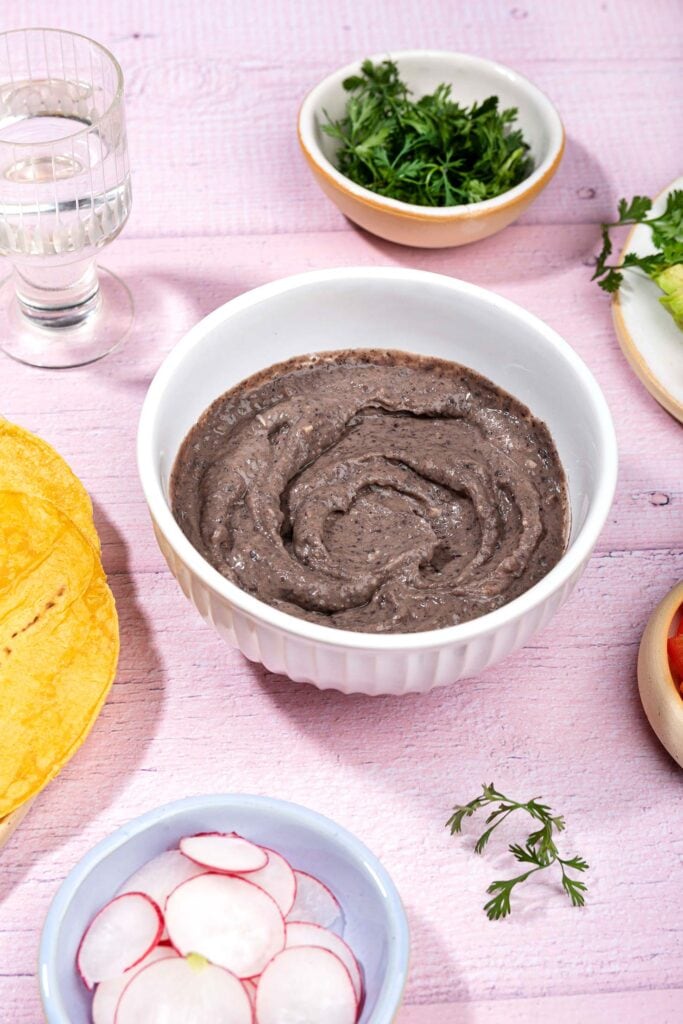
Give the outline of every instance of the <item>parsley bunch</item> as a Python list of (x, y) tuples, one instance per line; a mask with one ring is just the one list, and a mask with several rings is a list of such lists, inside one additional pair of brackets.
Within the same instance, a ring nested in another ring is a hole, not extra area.
[(349, 96), (344, 117), (336, 122), (328, 118), (323, 130), (340, 143), (336, 158), (339, 171), (354, 182), (379, 194), (407, 203), (435, 207), (445, 207), (476, 202), (495, 197), (517, 185), (531, 172), (533, 165), (521, 130), (512, 127), (518, 114), (515, 108), (498, 110), (498, 97), (492, 96), (467, 108), (451, 99), (451, 85), (440, 84), (432, 94), (413, 101), (392, 59), (376, 65), (367, 59), (361, 66), (361, 73), (348, 78), (342, 83)]
[[(672, 315), (679, 328), (683, 329), (683, 190), (674, 190), (668, 196), (664, 212), (658, 216), (647, 218), (652, 206), (652, 199), (642, 196), (635, 196), (629, 204), (625, 199), (620, 199), (618, 207), (618, 220), (601, 225), (603, 247), (597, 258), (593, 280), (598, 280), (599, 286), (609, 293), (617, 292), (623, 281), (623, 269), (638, 269), (655, 281), (664, 293), (660, 301)], [(647, 224), (650, 228), (653, 242), (658, 251), (650, 255), (640, 256), (632, 252), (626, 253), (621, 264), (608, 264), (613, 248), (609, 229), (631, 224)]]
[(475, 853), (482, 854), (493, 832), (509, 815), (518, 810), (524, 811), (539, 823), (539, 828), (528, 835), (525, 844), (512, 844), (507, 848), (517, 862), (532, 866), (518, 875), (506, 880), (496, 880), (488, 887), (487, 893), (493, 897), (485, 904), (484, 909), (490, 920), (498, 920), (511, 914), (511, 895), (514, 888), (524, 882), (532, 875), (556, 864), (560, 867), (562, 887), (574, 906), (582, 906), (586, 903), (583, 894), (587, 888), (585, 883), (573, 878), (567, 873), (568, 869), (585, 872), (589, 866), (582, 857), (561, 858), (553, 837), (554, 833), (564, 831), (565, 824), (563, 816), (553, 816), (550, 807), (534, 798), (524, 803), (511, 800), (495, 789), (492, 783), (482, 787), (482, 794), (467, 804), (454, 807), (452, 816), (446, 824), (452, 835), (461, 832), (463, 821), (481, 808), (493, 804), (499, 805), (486, 817), (487, 828), (479, 838), (475, 846)]

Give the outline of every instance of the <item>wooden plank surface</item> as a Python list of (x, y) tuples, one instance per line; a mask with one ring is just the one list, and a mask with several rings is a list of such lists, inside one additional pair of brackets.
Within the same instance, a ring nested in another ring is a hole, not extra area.
[[(2, 360), (0, 410), (55, 443), (91, 491), (122, 626), (122, 659), (115, 688), (87, 744), (29, 812), (0, 858), (0, 1022), (33, 1024), (41, 1018), (35, 974), (38, 934), (51, 899), (65, 874), (93, 843), (137, 813), (185, 794), (231, 790), (261, 792), (307, 803), (352, 829), (380, 855), (405, 897), (413, 939), (413, 962), (401, 1024), (675, 1021), (683, 986), (682, 797), (680, 772), (658, 745), (641, 712), (634, 676), (638, 640), (650, 609), (683, 573), (683, 494), (680, 427), (638, 385), (619, 352), (605, 298), (589, 280), (598, 222), (621, 193), (654, 192), (679, 173), (681, 20), (674, 0), (573, 3), (423, 0), (421, 4), (267, 1), (188, 4), (167, 0), (90, 5), (3, 0), (3, 25), (62, 25), (93, 34), (115, 50), (128, 80), (135, 214), (103, 262), (126, 277), (137, 301), (135, 331), (122, 351), (93, 367), (58, 374), (37, 371)], [(373, 700), (317, 691), (268, 674), (225, 646), (188, 606), (158, 554), (137, 480), (133, 445), (140, 403), (158, 363), (196, 319), (247, 288), (302, 269), (351, 264), (413, 265), (474, 281), (518, 301), (556, 327), (587, 361), (603, 388), (616, 420), (622, 466), (614, 509), (591, 562), (570, 602), (525, 650), (478, 677), (424, 697)], [(297, 152), (292, 124), (301, 94), (325, 71), (368, 52), (421, 45), (486, 53), (525, 72), (554, 98), (564, 117), (571, 144), (558, 178), (515, 228), (469, 249), (430, 253), (400, 249), (353, 230), (315, 188)], [(481, 910), (487, 883), (507, 868), (499, 847), (480, 860), (471, 853), (472, 835), (452, 840), (443, 827), (453, 801), (469, 799), (489, 779), (516, 795), (542, 794), (568, 817), (568, 847), (591, 862), (589, 906), (577, 912), (553, 889), (540, 885), (524, 895), (510, 921), (489, 924)]]
[(683, 993), (681, 989), (657, 990), (540, 998), (532, 999), (480, 1001), (457, 1004), (453, 1003), (405, 1008), (400, 1024), (546, 1024), (550, 1021), (554, 1024), (601, 1024), (605, 1022), (630, 1021), (657, 1022), (657, 1024), (678, 1024)]
[(678, 174), (675, 139), (683, 123), (683, 91), (680, 87), (681, 19), (677, 0), (581, 0), (567, 5), (544, 0), (423, 0), (416, 2), (345, 0), (204, 0), (190, 8), (185, 0), (137, 0), (84, 4), (71, 0), (3, 0), (2, 13), (7, 27), (28, 23), (65, 27), (92, 35), (112, 48), (125, 69), (131, 160), (135, 181), (134, 209), (125, 234), (134, 237), (337, 230), (345, 226), (339, 212), (319, 194), (299, 155), (294, 124), (303, 95), (328, 72), (363, 55), (399, 48), (441, 48), (467, 51), (507, 63), (530, 78), (556, 102), (569, 136), (566, 154), (555, 182), (524, 216), (527, 223), (591, 222), (610, 212), (621, 192), (637, 190), (649, 195)]

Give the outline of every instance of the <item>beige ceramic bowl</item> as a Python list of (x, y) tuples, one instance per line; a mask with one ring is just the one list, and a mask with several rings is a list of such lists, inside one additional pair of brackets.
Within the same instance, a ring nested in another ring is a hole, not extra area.
[(683, 702), (670, 669), (667, 651), (667, 638), (673, 634), (678, 621), (678, 611), (683, 604), (683, 581), (669, 592), (652, 613), (641, 640), (638, 661), (638, 679), (641, 701), (650, 724), (664, 747), (679, 765), (683, 768)]
[[(358, 73), (359, 64), (355, 63), (338, 70), (326, 78), (307, 95), (300, 109), (298, 123), (300, 145), (320, 187), (349, 219), (374, 234), (391, 241), (418, 247), (435, 248), (462, 245), (488, 237), (515, 221), (547, 185), (558, 168), (564, 148), (564, 132), (558, 113), (548, 98), (526, 78), (507, 67), (485, 59), (458, 53), (416, 50), (392, 53), (401, 75), (416, 98), (432, 91), (442, 82), (452, 83), (454, 99), (468, 105), (494, 94), (499, 96), (501, 107), (518, 107), (518, 122), (530, 146), (535, 169), (523, 182), (496, 198), (463, 206), (435, 208), (409, 204), (381, 196), (354, 183), (337, 170), (334, 162), (336, 142), (322, 131), (326, 112), (334, 121), (343, 116), (347, 97), (342, 84), (346, 77)], [(387, 53), (370, 57), (374, 63), (386, 59)]]

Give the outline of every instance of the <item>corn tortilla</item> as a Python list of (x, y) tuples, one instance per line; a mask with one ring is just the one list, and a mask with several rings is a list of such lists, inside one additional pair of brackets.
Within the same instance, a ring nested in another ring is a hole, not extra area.
[(91, 500), (82, 483), (55, 449), (41, 438), (19, 426), (0, 417), (0, 490), (24, 492), (51, 501), (71, 518), (88, 539), (98, 553), (100, 549), (100, 541), (93, 522), (93, 513)]
[(114, 600), (94, 548), (74, 522), (51, 502), (24, 493), (0, 491), (0, 818), (14, 811), (49, 782), (84, 741), (97, 716), (114, 679), (119, 649), (118, 624)]

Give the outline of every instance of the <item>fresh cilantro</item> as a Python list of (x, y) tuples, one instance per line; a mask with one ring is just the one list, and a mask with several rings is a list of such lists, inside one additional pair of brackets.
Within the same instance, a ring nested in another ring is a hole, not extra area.
[(493, 784), (482, 786), (482, 794), (467, 804), (454, 807), (451, 817), (446, 824), (452, 835), (461, 832), (464, 821), (485, 806), (497, 804), (484, 821), (488, 827), (477, 840), (474, 852), (482, 854), (493, 832), (510, 815), (519, 810), (524, 811), (539, 823), (539, 828), (529, 834), (524, 845), (512, 844), (507, 848), (517, 862), (531, 867), (513, 878), (493, 881), (486, 891), (492, 897), (483, 908), (490, 920), (498, 920), (511, 914), (511, 895), (515, 887), (521, 884), (537, 872), (548, 869), (555, 863), (560, 866), (562, 887), (574, 906), (583, 906), (585, 902), (584, 894), (587, 888), (585, 883), (570, 876), (568, 870), (583, 872), (589, 868), (587, 863), (582, 857), (561, 858), (553, 834), (565, 831), (564, 817), (553, 815), (550, 807), (535, 798), (526, 802), (514, 801), (497, 791)]
[(500, 110), (498, 97), (492, 96), (467, 108), (451, 99), (451, 85), (442, 84), (431, 94), (414, 101), (394, 62), (389, 59), (377, 64), (364, 60), (360, 74), (346, 78), (342, 85), (349, 94), (344, 116), (335, 122), (328, 117), (322, 129), (339, 143), (336, 158), (339, 170), (354, 182), (379, 194), (408, 203), (434, 207), (445, 207), (482, 201), (499, 195), (521, 182), (532, 170), (529, 148), (520, 129), (515, 126), (517, 110), (512, 108)]
[[(622, 198), (618, 205), (618, 220), (601, 224), (602, 248), (597, 257), (593, 277), (606, 292), (615, 293), (623, 282), (623, 270), (637, 269), (653, 280), (665, 294), (659, 300), (671, 314), (679, 327), (683, 330), (683, 190), (673, 190), (668, 196), (664, 212), (656, 217), (648, 217), (652, 208), (652, 201), (648, 197), (636, 196), (629, 202)], [(647, 224), (651, 231), (653, 244), (658, 248), (657, 252), (644, 257), (632, 252), (626, 254), (621, 264), (612, 264), (608, 262), (613, 250), (610, 229), (632, 224)]]

